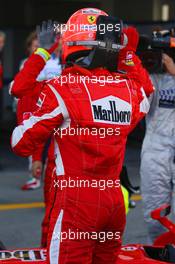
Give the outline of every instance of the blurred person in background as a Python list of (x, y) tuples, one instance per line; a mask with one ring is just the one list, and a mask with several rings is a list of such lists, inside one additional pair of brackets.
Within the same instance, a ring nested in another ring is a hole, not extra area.
[(27, 38), (26, 41), (25, 45), (27, 58), (23, 59), (20, 64), (20, 68), (21, 70), (23, 66), (28, 57), (37, 49), (39, 44), (38, 42), (37, 35), (36, 31), (34, 31), (30, 33)]
[[(45, 158), (45, 150), (43, 145), (42, 147), (37, 149), (33, 154), (33, 155), (29, 157), (29, 178), (26, 183), (22, 186), (22, 190), (31, 190), (39, 188), (41, 183), (41, 176), (43, 169), (43, 165)], [(47, 62), (43, 69), (38, 73), (36, 80), (39, 81), (47, 80), (59, 75), (61, 72), (61, 68), (59, 56), (59, 50), (57, 47), (51, 55), (51, 58)], [(25, 114), (31, 113), (35, 111), (37, 107), (36, 103), (38, 98), (36, 94), (32, 94), (26, 96), (25, 92), (17, 98), (17, 120), (19, 125), (22, 121)], [(26, 50), (29, 58), (37, 49), (39, 44), (38, 41), (37, 34), (34, 30), (28, 37), (26, 41)], [(26, 61), (27, 63), (28, 58), (25, 58), (20, 65), (20, 71), (24, 68)], [(13, 81), (10, 88), (10, 92), (13, 96), (17, 94), (13, 94)], [(19, 89), (23, 85), (22, 81), (19, 85)], [(26, 85), (26, 91), (29, 86), (29, 82)]]
[(141, 166), (140, 170), (141, 176), (141, 185), (143, 201), (144, 218), (148, 228), (148, 237), (149, 243), (154, 241), (159, 235), (165, 231), (161, 224), (157, 221), (153, 220), (150, 215), (151, 211), (166, 203), (172, 205), (173, 215), (175, 212), (175, 193), (174, 195), (175, 187), (175, 65), (171, 57), (164, 53), (162, 59), (165, 69), (165, 74), (152, 74), (151, 78), (155, 88), (155, 92), (150, 99), (151, 105), (150, 110), (146, 118), (146, 132), (142, 147), (141, 158)]

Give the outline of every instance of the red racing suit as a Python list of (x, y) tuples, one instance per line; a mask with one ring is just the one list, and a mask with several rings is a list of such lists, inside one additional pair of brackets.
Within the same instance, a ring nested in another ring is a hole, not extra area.
[[(140, 75), (132, 81), (132, 76), (112, 73), (106, 70), (98, 69), (89, 71), (77, 66), (66, 68), (60, 78), (45, 82), (40, 96), (41, 108), (12, 132), (12, 147), (15, 153), (22, 156), (28, 156), (54, 133), (55, 140), (56, 168), (56, 181), (51, 193), (53, 204), (50, 219), (48, 239), (48, 263), (95, 263), (116, 263), (121, 244), (121, 239), (125, 224), (125, 210), (121, 190), (117, 184), (123, 163), (127, 136), (148, 110), (148, 101), (144, 89), (144, 84), (140, 85)], [(75, 83), (67, 81), (61, 84), (61, 79), (68, 79), (69, 74), (74, 77)], [(106, 81), (102, 84), (100, 76), (106, 76)], [(42, 83), (37, 83), (37, 89), (41, 89)], [(104, 184), (103, 190), (99, 187), (102, 180)], [(86, 77), (80, 82), (76, 77)], [(85, 184), (82, 187), (82, 180)], [(103, 243), (101, 235), (103, 235)]]

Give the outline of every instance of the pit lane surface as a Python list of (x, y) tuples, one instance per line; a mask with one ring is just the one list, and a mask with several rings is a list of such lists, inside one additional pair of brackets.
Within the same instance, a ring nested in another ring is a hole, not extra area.
[[(40, 246), (40, 229), (41, 223), (44, 213), (44, 208), (42, 190), (42, 186), (39, 190), (29, 191), (24, 191), (20, 190), (20, 186), (28, 179), (27, 167), (28, 163), (27, 160), (16, 156), (11, 152), (9, 144), (9, 138), (8, 138), (0, 142), (0, 209), (0, 238), (6, 246), (6, 247), (11, 249), (15, 248), (36, 247)], [(137, 204), (137, 208), (130, 210), (130, 211), (127, 217), (127, 225), (124, 237), (124, 244), (129, 243), (146, 243), (146, 232), (143, 220), (140, 196), (136, 196)], [(139, 165), (140, 145), (131, 143), (128, 147), (126, 155), (126, 164), (128, 169), (129, 175), (133, 184), (139, 184)]]

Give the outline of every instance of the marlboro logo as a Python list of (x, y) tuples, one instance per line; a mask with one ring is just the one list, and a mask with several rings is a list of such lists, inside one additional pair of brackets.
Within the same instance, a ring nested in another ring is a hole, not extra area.
[(129, 125), (131, 122), (131, 106), (129, 103), (122, 100), (118, 98), (111, 96), (104, 98), (96, 101), (92, 103), (92, 106), (94, 121), (98, 122), (114, 124), (121, 125)]

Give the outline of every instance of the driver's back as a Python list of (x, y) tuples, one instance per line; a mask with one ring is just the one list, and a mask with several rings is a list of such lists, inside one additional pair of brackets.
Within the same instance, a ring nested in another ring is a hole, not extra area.
[(64, 104), (65, 119), (61, 129), (59, 128), (55, 130), (56, 142), (56, 153), (57, 157), (56, 162), (58, 175), (64, 174), (71, 175), (78, 175), (82, 174), (94, 178), (101, 178), (108, 177), (114, 179), (118, 178), (123, 161), (126, 141), (128, 134), (143, 114), (140, 111), (140, 91), (136, 84), (131, 81), (118, 75), (117, 79), (107, 79), (103, 83), (100, 79), (96, 71), (96, 81), (92, 77), (84, 79), (81, 83), (67, 83), (61, 86), (54, 81), (49, 82), (50, 88), (55, 87), (63, 100)]

